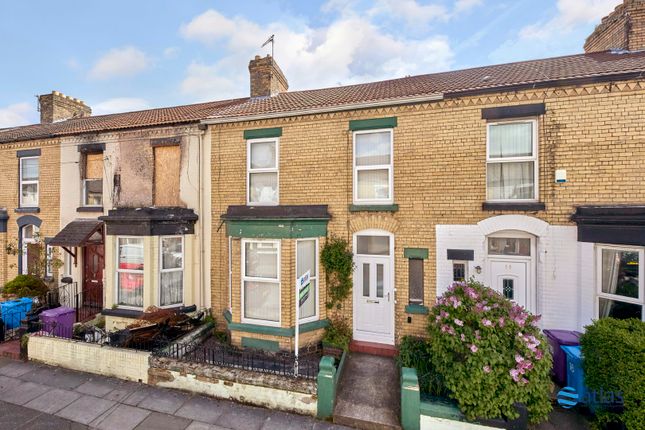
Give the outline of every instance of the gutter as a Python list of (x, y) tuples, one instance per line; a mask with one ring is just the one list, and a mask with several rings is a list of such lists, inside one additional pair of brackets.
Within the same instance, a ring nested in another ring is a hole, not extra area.
[(444, 99), (444, 93), (437, 93), (429, 95), (384, 100), (372, 102), (356, 103), (328, 107), (307, 109), (294, 110), (264, 114), (252, 115), (244, 115), (232, 117), (215, 117), (206, 119), (201, 121), (202, 124), (219, 124), (277, 118), (291, 117), (303, 115), (310, 115), (322, 113), (327, 113), (349, 111), (359, 109), (367, 109), (380, 107), (413, 104), (428, 102), (439, 101)]

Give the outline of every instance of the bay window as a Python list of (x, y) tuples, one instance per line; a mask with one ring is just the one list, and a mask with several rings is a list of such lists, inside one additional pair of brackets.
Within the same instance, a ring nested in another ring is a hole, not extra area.
[(296, 242), (297, 253), (296, 251), (296, 280), (309, 271), (310, 275), (310, 285), (309, 289), (300, 300), (300, 321), (304, 322), (316, 320), (318, 316), (318, 275), (317, 271), (318, 251), (318, 241), (315, 239), (301, 239)]
[(280, 241), (268, 240), (257, 241), (253, 240), (243, 240), (242, 245), (242, 284), (243, 320), (262, 324), (279, 326), (280, 320)]
[(39, 203), (39, 156), (34, 157), (23, 157), (19, 159), (20, 167), (20, 207), (37, 207)]
[(353, 199), (355, 204), (391, 204), (393, 200), (393, 133), (391, 129), (384, 130), (354, 131), (354, 175), (354, 195)]
[(251, 205), (277, 205), (279, 200), (278, 165), (279, 161), (279, 139), (255, 139), (253, 140), (248, 140), (247, 156), (247, 203)]
[(183, 236), (169, 236), (160, 238), (160, 282), (159, 303), (161, 307), (182, 304), (183, 302), (183, 285), (184, 263)]
[(634, 318), (643, 320), (644, 293), (643, 258), (643, 249), (637, 248), (600, 246), (598, 250), (597, 259), (598, 270), (597, 313), (598, 318), (610, 317), (619, 319)]
[(519, 121), (491, 123), (487, 124), (487, 201), (520, 201), (537, 200), (538, 194), (537, 139), (537, 120), (523, 120)]
[(117, 266), (116, 270), (117, 288), (117, 305), (135, 307), (139, 308), (143, 306), (144, 270), (144, 239), (140, 237), (117, 237)]

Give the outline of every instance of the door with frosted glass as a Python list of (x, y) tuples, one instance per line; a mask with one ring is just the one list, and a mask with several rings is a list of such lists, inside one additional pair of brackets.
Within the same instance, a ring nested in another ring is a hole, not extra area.
[[(386, 236), (358, 236), (357, 252), (354, 259), (355, 264), (354, 281), (354, 339), (364, 341), (393, 344), (393, 324), (394, 300), (391, 282), (391, 263), (389, 245), (390, 238)], [(372, 242), (369, 247), (361, 244), (366, 241)], [(362, 254), (358, 252), (376, 252), (373, 254)]]

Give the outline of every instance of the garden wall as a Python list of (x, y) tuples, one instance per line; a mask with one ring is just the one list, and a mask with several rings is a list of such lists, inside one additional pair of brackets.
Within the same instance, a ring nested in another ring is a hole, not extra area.
[(259, 406), (307, 415), (317, 415), (317, 385), (315, 381), (231, 368), (221, 367), (208, 364), (181, 361), (165, 357), (152, 356), (150, 360), (148, 383), (152, 385), (183, 390)]
[(65, 339), (35, 335), (31, 334), (29, 338), (28, 347), (28, 355), (30, 360), (74, 370), (146, 383), (148, 382), (148, 373), (150, 352), (132, 350), (82, 342)]

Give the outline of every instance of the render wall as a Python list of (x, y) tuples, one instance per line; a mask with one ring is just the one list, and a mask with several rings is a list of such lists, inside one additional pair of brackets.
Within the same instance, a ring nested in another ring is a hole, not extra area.
[[(544, 220), (550, 225), (569, 227), (567, 238), (575, 226), (569, 219), (576, 205), (645, 202), (644, 172), (645, 150), (645, 81), (514, 92), (468, 97), (416, 105), (258, 121), (212, 126), (212, 275), (212, 304), (217, 317), (228, 307), (228, 238), (218, 218), (229, 206), (246, 204), (246, 144), (242, 131), (255, 128), (283, 127), (280, 142), (280, 204), (328, 204), (332, 216), (328, 232), (351, 240), (352, 234), (366, 228), (378, 228), (395, 233), (396, 338), (409, 334), (422, 334), (425, 330), (425, 315), (406, 315), (405, 306), (408, 302), (408, 261), (403, 257), (404, 247), (428, 248), (430, 257), (424, 262), (425, 304), (435, 303), (437, 281), (437, 225), (475, 225), (486, 218), (515, 212), (484, 211), (481, 206), (486, 197), (486, 121), (481, 119), (481, 108), (545, 102), (546, 114), (539, 119), (539, 196), (546, 206), (546, 211), (516, 213)], [(398, 117), (398, 125), (394, 130), (394, 202), (400, 206), (397, 212), (349, 212), (348, 205), (352, 203), (352, 136), (348, 126), (349, 120), (390, 117)], [(555, 184), (554, 169), (567, 169), (568, 182)], [(571, 266), (559, 278), (574, 279), (568, 272), (579, 270)], [(351, 297), (344, 307), (349, 318), (351, 311)], [(233, 244), (233, 255), (239, 255), (239, 247)], [(240, 312), (233, 304), (233, 319)], [(288, 315), (290, 307), (283, 306), (283, 315)], [(232, 282), (233, 290), (240, 288), (240, 283)], [(240, 265), (233, 264), (234, 277)]]

